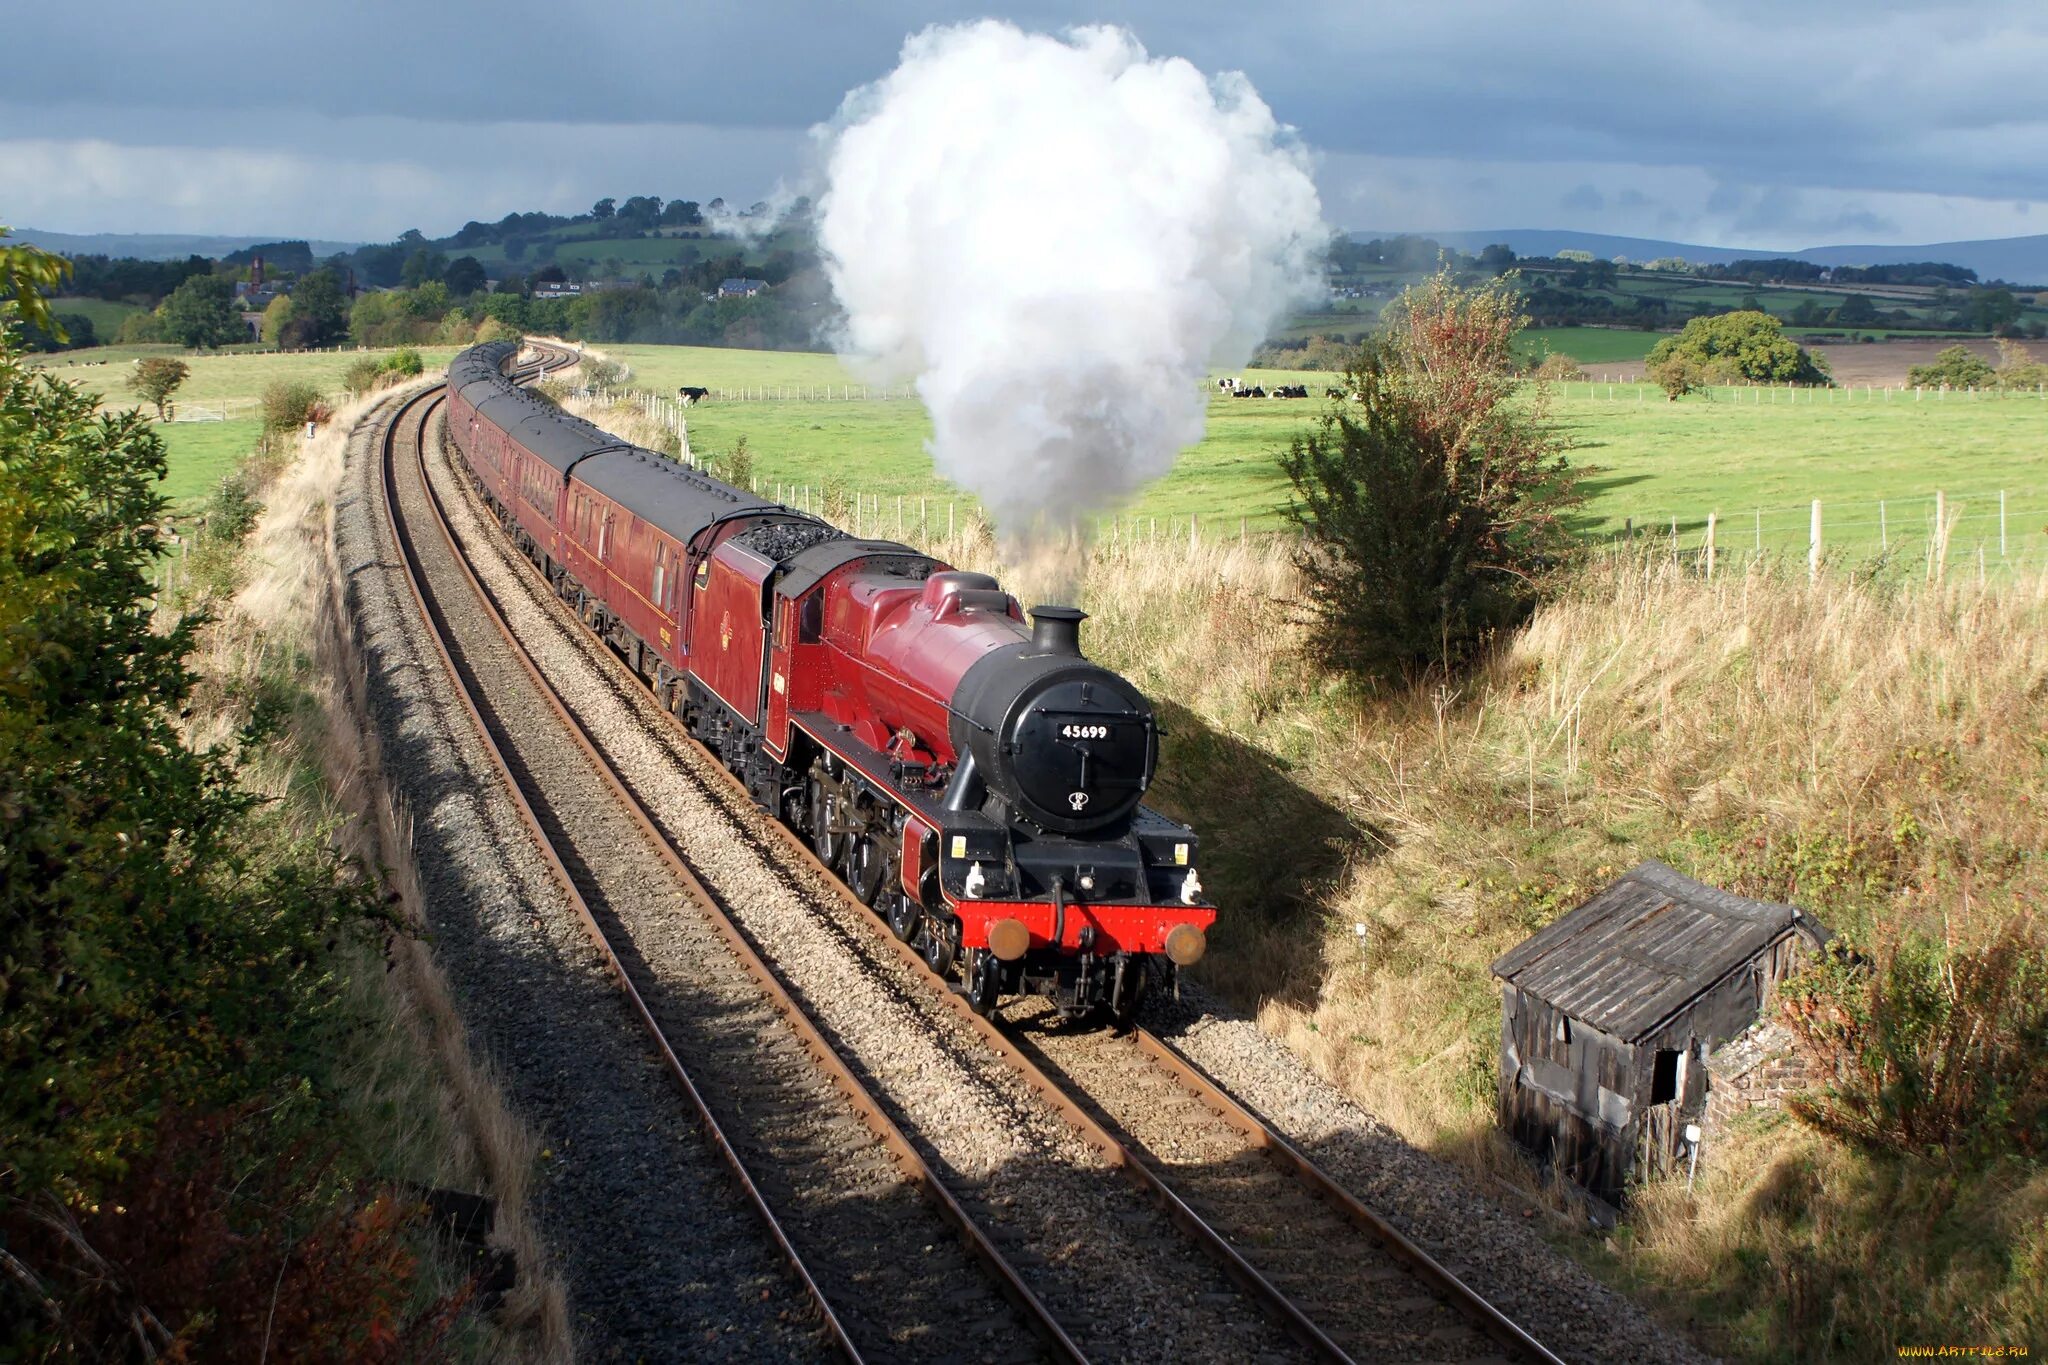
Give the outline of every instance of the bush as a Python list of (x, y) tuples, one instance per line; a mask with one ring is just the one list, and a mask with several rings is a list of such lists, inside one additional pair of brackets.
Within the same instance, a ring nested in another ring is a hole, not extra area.
[(1568, 382), (1583, 381), (1586, 377), (1585, 372), (1576, 360), (1560, 352), (1547, 352), (1533, 371), (1534, 378), (1546, 382)]
[(263, 424), (267, 434), (287, 433), (302, 427), (321, 407), (321, 394), (318, 388), (306, 381), (276, 381), (266, 387), (262, 396)]
[(419, 351), (409, 346), (398, 350), (384, 360), (382, 367), (385, 371), (409, 378), (419, 377), (424, 371), (424, 361)]
[(1993, 386), (1997, 375), (1991, 365), (1964, 345), (1956, 344), (1943, 349), (1930, 364), (1910, 367), (1907, 382), (1917, 387), (1960, 389), (1975, 389)]
[(1345, 375), (1345, 388), (1357, 401), (1336, 405), (1279, 457), (1294, 492), (1287, 511), (1305, 534), (1298, 562), (1310, 600), (1312, 652), (1319, 661), (1356, 677), (1373, 678), (1461, 664), (1535, 605), (1540, 584), (1568, 549), (1561, 513), (1576, 500), (1561, 438), (1547, 421), (1541, 398), (1526, 404), (1518, 396), (1510, 345), (1524, 323), (1512, 283), (1503, 278), (1472, 289), (1458, 287), (1447, 272), (1406, 293), (1390, 311), (1388, 329), (1362, 346)]
[(1994, 376), (1999, 387), (2010, 390), (2034, 390), (2048, 384), (2048, 364), (2034, 360), (2032, 354), (2024, 346), (2013, 340), (2001, 340), (1999, 344), (2001, 359)]
[(149, 357), (138, 361), (128, 381), (130, 389), (145, 401), (152, 403), (159, 419), (167, 417), (170, 397), (189, 375), (189, 367), (182, 361), (167, 357)]
[(344, 387), (352, 393), (359, 394), (370, 392), (377, 387), (384, 368), (374, 357), (364, 356), (353, 360), (343, 371), (342, 380)]
[(2027, 915), (2019, 913), (1982, 947), (1949, 946), (1923, 938), (1888, 938), (1868, 965), (1834, 946), (1820, 964), (1789, 983), (1784, 1004), (1789, 1024), (1834, 1079), (1790, 1106), (1798, 1117), (1821, 1130), (1870, 1150), (1910, 1156), (2048, 1156), (2048, 949)]

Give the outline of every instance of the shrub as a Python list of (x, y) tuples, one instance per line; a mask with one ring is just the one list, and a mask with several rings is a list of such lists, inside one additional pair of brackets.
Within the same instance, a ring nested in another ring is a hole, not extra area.
[(2048, 1155), (2048, 951), (2029, 916), (2012, 916), (1986, 945), (1950, 947), (1924, 938), (1889, 937), (1881, 943), (1869, 967), (1835, 947), (1819, 965), (1787, 984), (1785, 1007), (1788, 1023), (1834, 1078), (1818, 1090), (1793, 1102), (1793, 1112), (1815, 1128), (1872, 1150), (1904, 1155)]
[(384, 360), (382, 367), (385, 371), (410, 378), (420, 376), (424, 371), (423, 358), (418, 350), (410, 347), (406, 347), (398, 350)]
[(487, 317), (478, 327), (475, 338), (476, 343), (480, 344), (504, 340), (518, 340), (520, 336), (518, 330), (495, 317)]
[(1990, 364), (1963, 345), (1957, 344), (1943, 349), (1930, 364), (1910, 367), (1907, 382), (1917, 387), (1968, 389), (1989, 387), (1995, 382), (1996, 373)]
[(342, 378), (344, 387), (352, 393), (360, 394), (370, 392), (377, 387), (384, 368), (374, 357), (364, 356), (354, 360), (344, 369)]
[(748, 488), (754, 473), (754, 458), (745, 435), (740, 435), (731, 451), (716, 460), (716, 471), (719, 477), (738, 488)]
[(2013, 390), (2033, 390), (2048, 384), (2048, 364), (2034, 360), (2032, 354), (2019, 342), (2007, 339), (1999, 341), (2000, 363), (1995, 373), (1996, 382), (2001, 388)]
[(1583, 381), (1586, 376), (1584, 370), (1574, 358), (1559, 352), (1547, 352), (1532, 373), (1536, 379), (1547, 382)]
[(1540, 394), (1533, 405), (1519, 401), (1510, 345), (1523, 324), (1513, 284), (1501, 279), (1467, 290), (1445, 273), (1406, 293), (1391, 310), (1387, 331), (1363, 345), (1345, 374), (1345, 387), (1357, 401), (1336, 405), (1279, 457), (1294, 492), (1287, 512), (1305, 533), (1298, 561), (1309, 599), (1312, 654), (1320, 661), (1356, 677), (1381, 677), (1464, 662), (1497, 631), (1520, 620), (1537, 599), (1538, 587), (1568, 546), (1560, 513), (1575, 500), (1562, 439), (1549, 423)]
[(266, 387), (262, 396), (263, 423), (266, 433), (275, 434), (290, 432), (301, 427), (313, 416), (321, 401), (320, 389), (305, 381), (276, 381)]
[(606, 358), (586, 357), (581, 363), (585, 386), (596, 392), (609, 393), (620, 387), (625, 381), (625, 367), (620, 363)]

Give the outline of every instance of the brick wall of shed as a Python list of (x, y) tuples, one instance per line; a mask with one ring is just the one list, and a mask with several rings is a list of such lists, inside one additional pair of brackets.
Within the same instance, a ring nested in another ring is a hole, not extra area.
[(1725, 1124), (1738, 1115), (1757, 1108), (1779, 1109), (1788, 1097), (1810, 1086), (1816, 1077), (1808, 1057), (1796, 1048), (1791, 1034), (1779, 1024), (1764, 1022), (1709, 1056), (1707, 1064), (1710, 1076), (1706, 1115), (1709, 1126)]

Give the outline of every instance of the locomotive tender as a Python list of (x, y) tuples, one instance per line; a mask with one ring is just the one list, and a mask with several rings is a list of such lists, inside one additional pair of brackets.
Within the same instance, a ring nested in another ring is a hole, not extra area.
[(518, 386), (504, 372), (519, 348), (503, 341), (467, 349), (449, 365), (447, 431), (500, 524), (559, 594), (766, 809), (801, 834), (850, 889), (985, 1014), (1006, 994), (1044, 994), (1070, 1016), (1099, 1011), (1128, 1020), (1153, 974), (1167, 975), (1200, 959), (1216, 912), (1201, 896), (1195, 833), (1140, 804), (1156, 765), (1158, 731), (1148, 702), (1130, 683), (1081, 655), (1078, 609), (1041, 605), (1028, 628), (1017, 602), (988, 575), (959, 571), (898, 542), (853, 538), (815, 516), (764, 499), (618, 439)]

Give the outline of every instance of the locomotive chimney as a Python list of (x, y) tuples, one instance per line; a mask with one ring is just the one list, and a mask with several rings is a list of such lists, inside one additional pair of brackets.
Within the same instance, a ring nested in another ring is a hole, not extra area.
[(1034, 649), (1042, 653), (1060, 653), (1080, 656), (1079, 627), (1088, 614), (1076, 608), (1053, 605), (1039, 605), (1032, 608)]

